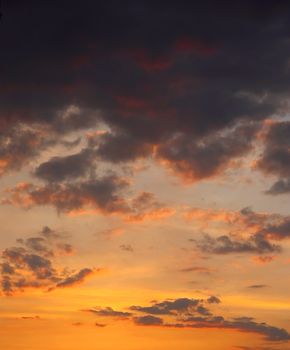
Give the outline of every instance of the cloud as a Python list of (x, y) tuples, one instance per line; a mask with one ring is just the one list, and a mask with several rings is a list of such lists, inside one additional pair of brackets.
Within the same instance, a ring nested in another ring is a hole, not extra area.
[(106, 324), (99, 323), (95, 323), (95, 326), (101, 328), (107, 327), (106, 326)]
[(138, 158), (144, 158), (150, 156), (153, 152), (153, 145), (149, 143), (144, 142), (135, 136), (133, 135), (120, 133), (114, 134), (109, 133), (105, 133), (98, 138), (98, 147), (96, 151), (97, 156), (102, 160), (117, 163), (132, 161), (136, 160)]
[(157, 155), (161, 161), (176, 173), (183, 177), (185, 181), (193, 182), (218, 175), (222, 172), (231, 167), (235, 167), (235, 163), (230, 163), (233, 159), (241, 157), (248, 153), (251, 148), (251, 143), (258, 127), (254, 125), (252, 126), (240, 126), (233, 130), (219, 134), (210, 135), (197, 141), (190, 136), (180, 134), (175, 136), (166, 143), (162, 143), (157, 149)]
[(67, 156), (63, 157), (53, 157), (48, 161), (39, 165), (34, 172), (34, 175), (43, 180), (48, 181), (53, 183), (77, 178), (84, 177), (94, 170), (94, 160), (93, 153), (87, 149), (83, 149), (81, 152)]
[(271, 256), (267, 255), (265, 256), (255, 256), (253, 257), (253, 261), (257, 263), (258, 264), (267, 264), (271, 262), (275, 259), (275, 256)]
[(11, 195), (11, 199), (7, 199), (3, 204), (13, 204), (28, 208), (37, 205), (50, 205), (56, 208), (60, 212), (67, 212), (76, 211), (90, 207), (97, 209), (101, 212), (107, 213), (128, 211), (126, 203), (119, 193), (127, 187), (128, 183), (126, 180), (115, 175), (109, 175), (102, 178), (72, 183), (54, 183), (41, 186), (37, 186), (30, 184), (21, 184), (14, 188), (8, 191)]
[(2, 132), (0, 136), (0, 175), (3, 175), (8, 172), (13, 171), (18, 171), (29, 162), (37, 157), (42, 151), (58, 142), (56, 135), (47, 133), (47, 130), (31, 126), (16, 125)]
[(246, 253), (253, 253), (266, 254), (275, 252), (278, 253), (281, 251), (281, 247), (279, 245), (273, 244), (268, 241), (261, 235), (258, 234), (246, 240), (238, 240), (225, 235), (215, 238), (208, 235), (205, 235), (203, 239), (195, 242), (198, 248), (205, 253), (216, 254)]
[(4, 295), (11, 296), (24, 290), (37, 288), (46, 291), (51, 291), (57, 288), (71, 287), (77, 284), (83, 283), (88, 277), (100, 271), (100, 269), (94, 269), (84, 268), (77, 272), (70, 271), (68, 268), (63, 268), (59, 267), (59, 261), (62, 256), (73, 253), (75, 249), (68, 243), (64, 242), (65, 236), (45, 226), (37, 236), (17, 240), (18, 246), (7, 248), (2, 251), (1, 260), (1, 289)]
[(270, 125), (267, 133), (265, 137), (265, 147), (263, 152), (259, 159), (257, 160), (256, 167), (266, 175), (273, 175), (279, 178), (271, 187), (266, 193), (272, 195), (277, 195), (287, 193), (290, 191), (290, 168), (289, 164), (290, 158), (290, 150), (289, 152), (290, 143), (289, 139), (290, 135), (290, 122), (286, 121), (282, 122), (275, 122)]
[(285, 342), (290, 340), (290, 336), (288, 332), (284, 329), (272, 326), (265, 323), (258, 323), (247, 317), (229, 321), (224, 320), (221, 316), (217, 320), (213, 318), (212, 320), (204, 320), (200, 322), (192, 323), (186, 325), (186, 327), (191, 328), (204, 328), (227, 329), (234, 329), (242, 332), (251, 333), (255, 333), (264, 336), (265, 340), (271, 341), (276, 342), (274, 341), (281, 342)]
[(173, 301), (165, 301), (160, 303), (156, 303), (151, 306), (147, 307), (135, 306), (131, 306), (130, 309), (135, 311), (149, 313), (147, 314), (158, 315), (173, 315), (177, 313), (181, 313), (188, 312), (193, 309), (197, 308), (200, 302), (198, 299), (196, 299), (181, 298)]
[(35, 316), (22, 316), (21, 319), (26, 320), (38, 320), (41, 318), (37, 315)]
[(6, 188), (7, 197), (2, 200), (2, 204), (18, 206), (28, 209), (37, 206), (52, 206), (60, 213), (68, 214), (73, 216), (90, 214), (117, 215), (121, 216), (126, 222), (139, 222), (163, 219), (172, 215), (176, 212), (173, 208), (167, 207), (162, 203), (158, 201), (153, 193), (145, 192), (141, 192), (135, 196), (130, 198), (127, 196), (130, 191), (129, 180), (114, 174), (109, 174), (99, 178), (86, 179), (73, 182), (53, 183), (49, 183), (37, 186), (30, 183), (20, 183), (13, 188)]
[(95, 270), (93, 269), (85, 268), (83, 269), (82, 269), (78, 272), (64, 279), (56, 284), (55, 288), (64, 288), (73, 286), (79, 284), (83, 283), (88, 277), (98, 272), (95, 268)]
[(187, 221), (192, 221), (202, 232), (213, 230), (214, 234), (204, 234), (201, 239), (197, 238), (189, 240), (196, 244), (197, 248), (206, 253), (213, 254), (249, 253), (256, 254), (260, 255), (254, 258), (255, 261), (262, 263), (270, 262), (274, 259), (276, 254), (282, 252), (282, 246), (275, 242), (289, 239), (290, 235), (290, 217), (279, 214), (272, 213), (254, 212), (251, 208), (247, 207), (239, 211), (234, 211), (194, 208), (185, 210), (184, 217)]
[(283, 179), (279, 180), (272, 185), (270, 189), (266, 191), (266, 194), (275, 195), (286, 194), (290, 192), (290, 178), (286, 178), (288, 179)]
[(120, 244), (120, 249), (124, 251), (131, 252), (135, 251), (134, 250), (132, 246), (128, 244), (122, 244), (121, 246)]
[(107, 307), (105, 308), (95, 308), (84, 310), (84, 311), (92, 313), (102, 317), (114, 317), (122, 319), (127, 318), (133, 314), (129, 312), (127, 312), (117, 311), (112, 309), (111, 307)]
[[(208, 0), (202, 3), (176, 2), (168, 1), (166, 5), (161, 1), (139, 5), (131, 0), (126, 0), (126, 7), (113, 0), (99, 5), (87, 2), (83, 4), (81, 14), (76, 1), (67, 2), (56, 12), (54, 6), (49, 2), (41, 7), (31, 0), (26, 5), (29, 10), (29, 22), (23, 14), (23, 4), (15, 3), (6, 6), (6, 15), (9, 21), (2, 21), (3, 39), (1, 43), (5, 56), (1, 57), (2, 74), (0, 101), (2, 108), (0, 128), (7, 134), (13, 129), (33, 125), (53, 132), (59, 141), (63, 135), (95, 128), (101, 121), (110, 131), (101, 137), (97, 149), (97, 156), (104, 161), (117, 163), (126, 162), (154, 155), (178, 175), (192, 182), (218, 175), (233, 165), (233, 161), (250, 152), (255, 133), (237, 125), (268, 118), (282, 111), (289, 92), (289, 47), (285, 41), (288, 31), (289, 4), (271, 1), (261, 5), (258, 1), (238, 1), (238, 6), (227, 0), (220, 5)], [(44, 149), (39, 141), (26, 152), (27, 145), (37, 139), (28, 137), (29, 142), (23, 142), (23, 151), (13, 152), (6, 150), (1, 164), (3, 169), (14, 167), (19, 169)], [(52, 163), (36, 170), (39, 175), (54, 180), (54, 164), (60, 160), (54, 159)], [(63, 23), (72, 23), (76, 17), (78, 25), (70, 31), (63, 31)], [(22, 44), (11, 50), (11, 43), (16, 40)], [(234, 126), (235, 131), (226, 136), (221, 135)], [(14, 137), (14, 142), (21, 146), (21, 137)], [(25, 52), (26, 60), (15, 60)], [(49, 30), (53, 18), (55, 32)], [(12, 28), (19, 28), (17, 39)], [(64, 170), (59, 176), (67, 177), (68, 173)], [(248, 61), (249, 51), (254, 59)], [(233, 24), (232, 18), (239, 18)], [(206, 165), (203, 156), (208, 160)]]
[(213, 269), (207, 267), (201, 266), (191, 266), (193, 267), (189, 267), (181, 269), (178, 271), (186, 273), (191, 272), (195, 272), (203, 274), (211, 274), (213, 271)]
[[(260, 323), (255, 321), (252, 317), (245, 316), (226, 319), (222, 316), (215, 314), (217, 308), (221, 301), (218, 297), (212, 296), (205, 300), (201, 299), (182, 298), (176, 299), (170, 299), (160, 302), (152, 302), (152, 306), (132, 306), (128, 308), (133, 312), (123, 315), (123, 311), (116, 311), (109, 307), (104, 308), (86, 310), (94, 313), (99, 316), (110, 316), (120, 318), (121, 315), (125, 319), (130, 318), (135, 325), (142, 326), (157, 326), (169, 328), (186, 329), (223, 329), (236, 330), (241, 332), (259, 334), (267, 341), (274, 342), (288, 342), (290, 339), (290, 335), (285, 329), (272, 326), (264, 322)], [(145, 315), (140, 316), (139, 313), (145, 313)], [(165, 318), (160, 317), (165, 315)]]
[(262, 284), (254, 284), (256, 285), (252, 285), (248, 286), (248, 288), (255, 289), (259, 289), (268, 287), (268, 285)]
[(221, 303), (221, 301), (218, 297), (214, 296), (210, 296), (207, 300), (208, 303), (211, 304), (217, 304)]
[(149, 315), (148, 316), (144, 316), (134, 317), (133, 320), (136, 325), (149, 326), (158, 326), (163, 324), (163, 320), (161, 318)]

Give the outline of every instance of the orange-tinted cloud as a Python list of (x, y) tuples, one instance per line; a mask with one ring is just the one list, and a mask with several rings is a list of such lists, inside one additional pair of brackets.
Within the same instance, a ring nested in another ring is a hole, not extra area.
[(59, 184), (53, 183), (42, 186), (38, 186), (28, 183), (20, 183), (14, 188), (5, 190), (8, 194), (7, 198), (2, 200), (2, 204), (19, 206), (27, 209), (36, 206), (51, 206), (56, 208), (58, 212), (67, 214), (71, 216), (86, 215), (96, 215), (100, 214), (107, 215), (118, 215), (128, 222), (140, 222), (149, 220), (157, 220), (172, 216), (176, 211), (172, 208), (166, 207), (156, 199), (154, 194), (147, 192), (142, 192), (132, 199), (124, 197), (122, 192), (128, 187), (128, 181), (123, 178), (112, 175), (98, 179), (78, 182), (73, 184), (67, 183)]

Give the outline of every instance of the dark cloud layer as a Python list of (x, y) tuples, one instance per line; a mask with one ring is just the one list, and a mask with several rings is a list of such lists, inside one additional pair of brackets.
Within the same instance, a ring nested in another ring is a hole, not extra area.
[[(290, 49), (288, 40), (290, 7), (287, 2), (280, 0), (262, 2), (257, 0), (219, 1), (208, 0), (201, 2), (175, 1), (137, 2), (130, 0), (121, 3), (115, 0), (92, 2), (61, 1), (57, 7), (51, 1), (40, 4), (35, 0), (23, 2), (11, 1), (4, 4), (0, 35), (2, 55), (0, 59), (1, 73), (0, 95), (1, 111), (0, 130), (6, 135), (19, 126), (31, 124), (48, 128), (58, 135), (64, 135), (76, 130), (81, 130), (93, 127), (102, 119), (109, 127), (110, 131), (101, 137), (96, 152), (99, 159), (111, 162), (122, 162), (155, 155), (181, 176), (193, 181), (217, 175), (228, 167), (233, 159), (243, 156), (250, 151), (255, 132), (238, 128), (227, 137), (222, 134), (239, 123), (256, 122), (278, 113), (285, 113), (285, 100), (289, 92), (289, 59)], [(56, 165), (62, 169), (60, 177), (64, 178), (83, 175), (85, 171), (81, 164), (77, 173), (73, 165), (76, 159), (71, 158), (65, 163), (55, 157), (49, 164), (40, 165), (35, 174), (50, 181), (54, 181)], [(33, 157), (36, 149), (19, 150), (12, 166), (18, 168), (25, 163), (24, 159)], [(19, 144), (22, 135), (15, 135), (14, 143)], [(7, 149), (2, 156), (5, 161), (11, 150)], [(69, 175), (68, 169), (74, 169)]]

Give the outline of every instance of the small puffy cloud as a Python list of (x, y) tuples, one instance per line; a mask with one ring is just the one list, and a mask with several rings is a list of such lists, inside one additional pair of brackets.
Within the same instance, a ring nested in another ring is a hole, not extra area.
[(220, 304), (221, 302), (221, 301), (218, 297), (214, 296), (210, 296), (207, 300), (208, 303), (211, 304)]

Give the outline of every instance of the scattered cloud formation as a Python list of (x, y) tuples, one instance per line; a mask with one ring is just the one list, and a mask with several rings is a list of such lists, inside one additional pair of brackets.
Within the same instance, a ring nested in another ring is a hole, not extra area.
[[(205, 300), (201, 299), (192, 299), (188, 298), (170, 299), (160, 302), (152, 302), (152, 306), (133, 306), (129, 307), (131, 313), (116, 311), (108, 307), (104, 309), (93, 310), (86, 310), (94, 313), (99, 316), (107, 316), (120, 318), (131, 319), (135, 325), (142, 326), (155, 326), (182, 329), (198, 329), (202, 328), (207, 329), (232, 329), (242, 332), (258, 334), (268, 341), (275, 342), (288, 342), (290, 339), (290, 334), (284, 329), (269, 325), (264, 322), (260, 323), (255, 321), (252, 317), (238, 317), (226, 319), (222, 316), (215, 314), (217, 308), (221, 301), (218, 297), (212, 296)], [(139, 313), (145, 314), (144, 316)]]
[[(275, 259), (275, 254), (281, 253), (282, 247), (277, 241), (286, 240), (290, 238), (290, 221), (289, 216), (284, 216), (279, 214), (254, 212), (251, 208), (245, 208), (239, 211), (232, 211), (208, 209), (195, 208), (186, 210), (183, 217), (190, 222), (194, 222), (202, 231), (207, 230), (214, 230), (217, 232), (226, 232), (226, 234), (203, 234), (202, 238), (189, 239), (196, 244), (196, 247), (205, 253), (222, 255), (235, 253), (237, 254), (250, 253), (259, 255), (254, 258), (257, 263), (267, 263)], [(218, 229), (215, 224), (219, 223)]]
[[(159, 295), (172, 287), (172, 295), (189, 288), (188, 277), (195, 273), (206, 284), (198, 286), (207, 290), (208, 296), (200, 299), (188, 297), (155, 301), (147, 305), (136, 301), (123, 310), (103, 306), (84, 310), (93, 317), (102, 319), (94, 325), (100, 329), (119, 319), (136, 326), (182, 329), (194, 331), (200, 329), (231, 330), (259, 336), (273, 344), (290, 340), (286, 330), (247, 316), (232, 318), (230, 310), (223, 309), (220, 298), (212, 294), (219, 282), (218, 294), (224, 290), (223, 279), (228, 278), (253, 293), (263, 292), (281, 278), (276, 269), (285, 269), (290, 235), (290, 216), (280, 214), (287, 212), (285, 195), (278, 204), (278, 196), (290, 194), (290, 126), (289, 115), (290, 47), (289, 43), (290, 3), (284, 0), (230, 0), (176, 1), (110, 0), (88, 1), (62, 0), (60, 5), (50, 1), (2, 1), (0, 72), (0, 174), (4, 188), (0, 203), (3, 207), (3, 227), (9, 222), (7, 234), (23, 223), (15, 217), (20, 211), (16, 207), (29, 211), (29, 215), (20, 214), (21, 218), (37, 222), (44, 216), (51, 223), (55, 214), (62, 225), (85, 233), (80, 244), (85, 245), (89, 240), (86, 232), (100, 232), (108, 239), (128, 234), (115, 242), (99, 240), (100, 245), (92, 247), (87, 259), (99, 253), (116, 270), (100, 289), (116, 285), (116, 306), (122, 297), (130, 298), (133, 286), (147, 293), (160, 285)], [(4, 298), (32, 290), (48, 291), (75, 287), (103, 270), (85, 266), (70, 268), (66, 261), (78, 262), (70, 256), (76, 252), (68, 237), (45, 226), (38, 234), (18, 239), (14, 245), (5, 243), (0, 262), (0, 291)], [(193, 205), (236, 208), (249, 197), (253, 206), (270, 211), (277, 202), (277, 213), (253, 211), (249, 206), (240, 210), (186, 208), (182, 205)], [(257, 191), (265, 179), (270, 179), (272, 185), (256, 196)], [(225, 268), (219, 263), (223, 256), (237, 264)], [(70, 325), (81, 326), (82, 317), (69, 320)], [(235, 273), (238, 266), (246, 272), (247, 280)], [(279, 280), (277, 290), (284, 299), (287, 288), (281, 288)], [(33, 310), (22, 319), (33, 320)], [(152, 220), (163, 220), (162, 224), (149, 225)], [(170, 270), (177, 273), (176, 280), (169, 274)], [(178, 188), (179, 182), (191, 189)], [(51, 294), (58, 299), (63, 292)], [(283, 317), (278, 321), (282, 326), (286, 321)], [(262, 275), (253, 276), (257, 268)], [(63, 305), (57, 313), (66, 312)], [(248, 259), (245, 265), (239, 264), (243, 259)], [(118, 333), (111, 341), (119, 341)], [(283, 256), (273, 263), (279, 253)], [(114, 252), (106, 252), (113, 245)], [(252, 345), (239, 348), (249, 350)], [(19, 338), (25, 340), (20, 331)]]
[(68, 268), (60, 268), (57, 263), (60, 257), (74, 253), (73, 247), (68, 243), (64, 241), (66, 237), (48, 227), (44, 227), (40, 233), (36, 236), (17, 240), (18, 245), (13, 247), (7, 248), (2, 251), (1, 260), (1, 289), (3, 294), (7, 296), (11, 296), (19, 292), (23, 292), (27, 289), (32, 289), (37, 288), (46, 291), (50, 291), (57, 288), (61, 288), (70, 287), (84, 282), (90, 276), (100, 271), (100, 269), (94, 269), (84, 268), (77, 272), (70, 271)]

